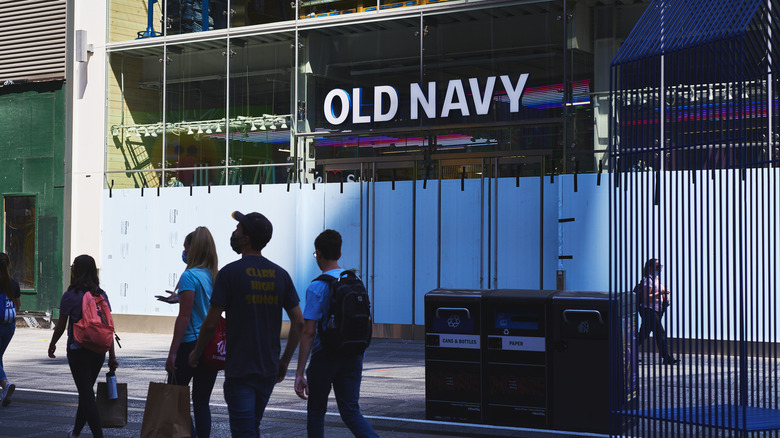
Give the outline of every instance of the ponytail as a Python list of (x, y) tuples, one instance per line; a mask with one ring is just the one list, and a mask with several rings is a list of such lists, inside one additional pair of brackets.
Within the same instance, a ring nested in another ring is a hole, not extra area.
[(9, 256), (5, 253), (0, 252), (0, 293), (4, 293), (7, 297), (12, 298), (12, 285), (10, 273), (10, 260)]

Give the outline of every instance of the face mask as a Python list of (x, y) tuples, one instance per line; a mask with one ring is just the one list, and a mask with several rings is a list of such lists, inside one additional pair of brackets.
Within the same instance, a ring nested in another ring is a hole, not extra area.
[(186, 264), (188, 263), (187, 261), (187, 257), (186, 252), (187, 251), (183, 250), (181, 256), (182, 261)]
[(241, 254), (241, 248), (240, 244), (241, 238), (244, 236), (239, 236), (231, 235), (230, 240), (230, 245), (234, 252), (238, 253), (236, 254)]

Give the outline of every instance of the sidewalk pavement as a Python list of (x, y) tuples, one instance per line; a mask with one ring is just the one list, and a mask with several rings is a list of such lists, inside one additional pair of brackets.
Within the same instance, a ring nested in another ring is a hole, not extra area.
[[(381, 437), (473, 437), (494, 436), (533, 437), (584, 436), (588, 434), (431, 421), (425, 420), (425, 382), (424, 343), (417, 341), (375, 339), (366, 354), (361, 392), (361, 410)], [(56, 359), (47, 358), (47, 350), (52, 330), (19, 327), (3, 358), (3, 365), (9, 379), (17, 388), (10, 405), (0, 409), (0, 437), (64, 437), (72, 427), (77, 405), (77, 396), (65, 355), (65, 338), (59, 340)], [(117, 382), (128, 382), (128, 425), (119, 429), (103, 429), (106, 437), (139, 437), (149, 381), (161, 382), (165, 380), (164, 365), (171, 339), (171, 335), (120, 333), (122, 348), (116, 350), (120, 366), (117, 372)], [(261, 425), (261, 432), (263, 437), (306, 437), (306, 404), (293, 391), (296, 356), (293, 360), (287, 378), (275, 388)], [(213, 437), (229, 437), (228, 416), (222, 388), (224, 377), (220, 371), (211, 399)], [(326, 425), (326, 437), (352, 437), (338, 416), (335, 400), (331, 395)], [(92, 436), (86, 426), (81, 437)], [(99, 380), (104, 380), (105, 366)]]

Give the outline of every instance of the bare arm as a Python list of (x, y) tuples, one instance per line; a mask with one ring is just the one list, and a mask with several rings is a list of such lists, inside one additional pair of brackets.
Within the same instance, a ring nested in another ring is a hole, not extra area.
[(299, 339), (304, 326), (304, 322), (300, 306), (295, 306), (294, 308), (287, 311), (287, 313), (290, 319), (290, 330), (285, 349), (279, 361), (279, 369), (277, 377), (277, 383), (283, 381), (290, 362), (295, 351), (298, 346)]
[(56, 343), (57, 343), (63, 334), (67, 326), (69, 315), (61, 313), (59, 318), (56, 324), (49, 347), (48, 352), (48, 356), (51, 358), (55, 358)]
[(179, 313), (175, 322), (173, 338), (171, 344), (165, 366), (166, 371), (172, 372), (176, 369), (175, 364), (177, 356), (177, 352), (191, 319), (191, 314), (194, 302), (194, 291), (191, 290), (179, 291), (179, 304), (180, 302)]
[(223, 306), (211, 304), (208, 312), (201, 326), (196, 346), (189, 356), (189, 363), (193, 368), (197, 367), (204, 350), (214, 333), (219, 322), (221, 315), (224, 310)]
[(304, 374), (306, 365), (316, 333), (317, 320), (305, 320), (303, 331), (300, 338), (300, 346), (298, 356), (298, 360), (295, 379), (295, 391), (298, 396), (305, 400), (308, 396), (308, 384)]
[(13, 302), (15, 306), (17, 314), (20, 310), (21, 301), (20, 297), (17, 297), (13, 299)]

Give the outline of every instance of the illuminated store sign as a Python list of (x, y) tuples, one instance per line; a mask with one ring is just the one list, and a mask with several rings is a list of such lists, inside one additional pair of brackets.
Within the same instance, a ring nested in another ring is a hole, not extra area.
[[(418, 120), (421, 116), (431, 119), (438, 117), (447, 118), (453, 112), (460, 112), (462, 116), (471, 116), (471, 108), (465, 91), (468, 87), (472, 104), (477, 116), (488, 114), (496, 85), (496, 76), (487, 77), (483, 89), (478, 78), (470, 78), (466, 85), (462, 79), (449, 80), (439, 113), (437, 113), (437, 82), (428, 82), (426, 92), (419, 83), (410, 83), (409, 96), (409, 112), (411, 120)], [(364, 114), (361, 110), (365, 96), (362, 88), (353, 88), (351, 93), (342, 89), (334, 89), (327, 93), (324, 102), (324, 112), (326, 120), (333, 125), (341, 125), (351, 116), (354, 124), (391, 121), (397, 115), (399, 108), (399, 93), (393, 86), (381, 85), (373, 88), (373, 114)], [(507, 74), (499, 77), (505, 93), (501, 100), (508, 100), (510, 113), (519, 112), (521, 99), (528, 79), (529, 74), (521, 74), (515, 83)]]

